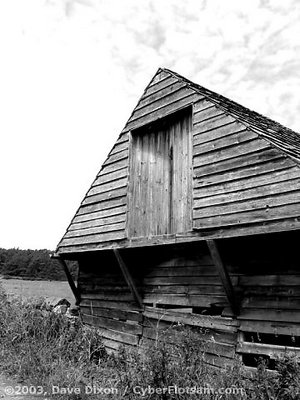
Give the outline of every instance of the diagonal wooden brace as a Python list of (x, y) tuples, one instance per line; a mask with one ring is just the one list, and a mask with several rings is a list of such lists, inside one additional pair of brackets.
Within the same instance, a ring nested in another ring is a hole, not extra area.
[(58, 255), (52, 255), (51, 258), (58, 260), (61, 265), (63, 268), (68, 281), (70, 287), (76, 300), (76, 305), (79, 305), (80, 301), (80, 295), (79, 291), (74, 282), (67, 265), (64, 259), (63, 259)]
[(113, 249), (113, 251), (117, 260), (123, 275), (136, 302), (142, 310), (144, 308), (143, 305), (142, 300), (139, 294), (135, 284), (127, 267), (118, 250), (117, 249)]
[(223, 286), (230, 306), (234, 314), (237, 315), (239, 314), (239, 309), (233, 286), (230, 277), (226, 268), (221, 258), (217, 245), (215, 241), (211, 239), (206, 241), (208, 246), (209, 251), (213, 262), (218, 272)]

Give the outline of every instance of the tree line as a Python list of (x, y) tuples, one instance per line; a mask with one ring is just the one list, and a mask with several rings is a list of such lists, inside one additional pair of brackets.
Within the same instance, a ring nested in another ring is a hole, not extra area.
[[(0, 275), (7, 277), (17, 277), (29, 279), (58, 280), (66, 280), (66, 277), (62, 267), (57, 260), (50, 258), (51, 251), (46, 249), (40, 250), (23, 250), (16, 248), (8, 249), (0, 248)], [(77, 279), (77, 262), (68, 262), (68, 266), (74, 279)]]

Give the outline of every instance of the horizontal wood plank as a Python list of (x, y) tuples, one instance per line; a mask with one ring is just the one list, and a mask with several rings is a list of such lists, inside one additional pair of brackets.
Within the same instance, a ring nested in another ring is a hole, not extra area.
[(186, 89), (186, 85), (184, 83), (180, 82), (176, 81), (178, 82), (173, 83), (170, 85), (166, 86), (159, 90), (148, 94), (147, 90), (146, 92), (146, 96), (142, 96), (142, 97), (137, 106), (135, 109), (135, 111), (148, 107), (153, 104), (156, 104), (153, 108), (157, 107), (157, 101), (158, 102), (162, 100), (168, 102), (170, 98), (169, 96), (174, 96), (178, 92)]
[[(177, 284), (182, 285), (186, 284), (197, 285), (212, 285), (214, 284), (219, 285), (220, 283), (219, 279), (215, 276), (210, 276), (212, 277), (207, 276), (203, 277), (202, 276), (188, 277), (176, 277), (172, 276), (174, 277), (162, 277), (144, 278), (144, 284), (149, 285), (170, 285)], [(233, 281), (237, 283), (237, 277), (233, 277)]]
[(175, 267), (152, 268), (144, 272), (144, 276), (147, 277), (156, 277), (183, 276), (196, 276), (213, 275), (217, 276), (218, 275), (213, 265), (209, 266), (200, 266), (190, 267), (186, 266), (182, 267)]
[(239, 320), (270, 321), (273, 322), (286, 322), (298, 324), (300, 323), (300, 314), (298, 310), (297, 311), (275, 310), (248, 309), (246, 310), (242, 310), (241, 314), (238, 317)]
[(246, 155), (254, 153), (263, 150), (270, 149), (271, 147), (269, 143), (260, 139), (253, 139), (245, 143), (239, 144), (239, 146), (234, 145), (224, 149), (214, 151), (206, 154), (201, 154), (200, 156), (194, 155), (194, 165), (195, 167), (208, 165), (217, 162), (219, 163), (223, 161), (228, 160), (234, 159), (242, 155)]
[(271, 159), (264, 162), (252, 165), (250, 162), (249, 165), (244, 165), (240, 168), (235, 169), (232, 171), (217, 171), (216, 174), (210, 174), (206, 176), (199, 175), (200, 169), (196, 170), (194, 174), (194, 183), (195, 187), (208, 187), (212, 185), (223, 184), (234, 182), (238, 185), (240, 181), (242, 186), (249, 178), (262, 175), (266, 175), (273, 172), (295, 167), (291, 160), (286, 158), (279, 155), (277, 158)]
[(124, 178), (128, 176), (128, 167), (126, 166), (116, 171), (113, 171), (109, 173), (101, 175), (99, 175), (96, 179), (93, 184), (93, 186), (99, 185), (111, 182), (118, 179)]
[(201, 99), (195, 102), (194, 101), (193, 108), (193, 115), (195, 115), (199, 112), (202, 112), (200, 111), (216, 106), (213, 103), (205, 98), (203, 99)]
[(224, 115), (224, 111), (218, 107), (212, 104), (210, 107), (202, 109), (195, 113), (194, 114), (193, 122), (195, 125), (199, 123), (204, 123), (204, 121), (208, 120), (215, 117), (222, 115)]
[(70, 230), (66, 233), (64, 237), (66, 238), (70, 238), (83, 237), (87, 235), (98, 234), (108, 232), (119, 231), (125, 229), (125, 221), (118, 223), (99, 226), (89, 228), (85, 228), (74, 230)]
[(258, 199), (263, 197), (270, 198), (274, 196), (279, 197), (284, 194), (289, 195), (293, 192), (296, 201), (297, 196), (297, 192), (300, 188), (300, 171), (296, 170), (293, 172), (288, 172), (277, 177), (270, 177), (267, 179), (260, 181), (257, 179), (249, 180), (248, 184), (251, 188), (245, 188), (243, 187), (239, 189), (235, 187), (236, 191), (230, 191), (230, 190), (216, 196), (201, 198), (201, 190), (195, 189), (194, 202), (194, 208), (233, 203), (251, 199)]
[[(122, 332), (112, 331), (114, 330), (104, 329), (98, 328), (97, 330), (104, 340), (103, 343), (105, 345), (112, 345), (105, 340), (110, 339), (108, 340), (116, 342), (120, 345), (121, 344), (127, 344), (133, 346), (137, 346), (139, 342), (139, 336), (137, 335)], [(84, 316), (86, 323), (90, 322), (90, 319), (86, 319)], [(114, 348), (118, 348), (116, 347), (114, 346)]]
[(285, 323), (273, 321), (267, 321), (263, 320), (259, 321), (247, 320), (241, 320), (239, 329), (244, 332), (267, 333), (281, 335), (300, 336), (300, 325), (297, 325), (292, 322), (290, 323)]
[(117, 141), (111, 151), (109, 155), (110, 156), (114, 155), (115, 154), (125, 150), (128, 149), (129, 143), (129, 137), (127, 134), (126, 140), (120, 141), (122, 142)]
[(277, 220), (281, 220), (291, 218), (296, 218), (300, 217), (299, 203), (294, 203), (296, 204), (283, 205), (276, 207), (275, 206), (271, 208), (265, 207), (260, 209), (256, 209), (243, 212), (234, 213), (230, 213), (222, 215), (217, 215), (208, 217), (198, 218), (195, 215), (194, 220), (195, 226), (203, 228), (212, 228), (220, 226), (236, 225), (240, 224), (259, 223), (257, 222), (265, 223), (266, 221)]
[(127, 185), (128, 181), (128, 177), (126, 176), (106, 183), (100, 184), (98, 184), (94, 183), (86, 196), (90, 196), (103, 193), (121, 188)]
[(114, 199), (110, 199), (106, 201), (99, 202), (89, 205), (82, 205), (78, 211), (76, 216), (84, 214), (89, 214), (93, 212), (99, 211), (103, 211), (107, 209), (114, 209), (118, 207), (122, 206), (126, 204), (126, 196), (122, 196), (124, 197), (118, 197)]
[(178, 79), (169, 75), (162, 80), (158, 82), (156, 82), (147, 87), (147, 88), (142, 98), (143, 99), (148, 97), (155, 93), (159, 92), (169, 86), (174, 84), (178, 82)]
[(110, 155), (104, 163), (103, 165), (103, 169), (106, 166), (113, 164), (117, 163), (115, 162), (119, 162), (122, 160), (128, 160), (128, 156), (129, 152), (127, 146), (125, 149), (117, 153)]
[(300, 177), (300, 170), (297, 168), (286, 168), (275, 171), (271, 170), (261, 174), (257, 174), (254, 176), (250, 176), (246, 179), (243, 178), (227, 182), (212, 184), (208, 186), (204, 186), (200, 180), (194, 180), (194, 198), (200, 198), (211, 197), (216, 196), (217, 198), (225, 193), (228, 194), (234, 192), (238, 192), (257, 187), (258, 188), (279, 182), (283, 182)]
[(200, 144), (194, 146), (193, 151), (194, 156), (208, 153), (234, 146), (237, 146), (242, 143), (249, 142), (257, 138), (257, 134), (248, 131), (244, 129), (227, 136), (221, 139), (214, 140), (204, 144), (200, 143)]
[(97, 211), (84, 214), (80, 215), (76, 215), (72, 221), (75, 224), (83, 222), (91, 221), (99, 219), (113, 218), (115, 216), (121, 215), (125, 215), (126, 211), (126, 205), (122, 206), (118, 206), (111, 208), (104, 209), (100, 211)]
[(255, 343), (243, 342), (245, 343), (240, 343), (237, 345), (237, 349), (236, 349), (238, 353), (249, 354), (255, 354), (262, 355), (262, 354), (270, 356), (272, 358), (276, 358), (276, 360), (278, 356), (282, 356), (288, 352), (292, 352), (297, 354), (300, 355), (300, 348), (285, 346), (270, 345), (266, 344)]
[(94, 306), (92, 302), (89, 306), (80, 305), (80, 310), (85, 314), (89, 315), (93, 315), (101, 317), (116, 319), (125, 320), (123, 321), (129, 320), (131, 321), (142, 322), (143, 318), (142, 314), (138, 312), (122, 310), (118, 309), (106, 308), (98, 307)]
[(88, 323), (97, 327), (102, 328), (110, 329), (116, 331), (133, 334), (140, 335), (142, 332), (142, 326), (138, 324), (134, 323), (130, 323), (116, 320), (108, 318), (98, 317), (100, 316), (94, 316), (82, 313), (82, 317), (84, 322)]
[(163, 105), (162, 107), (152, 111), (148, 114), (143, 115), (133, 120), (133, 118), (128, 124), (128, 129), (135, 129), (142, 126), (152, 122), (160, 118), (164, 117), (189, 106), (190, 106), (197, 97), (197, 94), (192, 94), (172, 103), (167, 105)]
[(128, 168), (128, 158), (128, 157), (115, 162), (106, 164), (107, 165), (103, 165), (98, 175), (98, 177), (102, 177), (105, 175), (110, 174), (113, 172), (115, 172), (125, 168)]
[(171, 294), (176, 295), (180, 294), (191, 295), (214, 295), (212, 296), (219, 295), (224, 295), (224, 289), (220, 281), (218, 286), (216, 283), (212, 285), (194, 285), (196, 286), (190, 285), (175, 285), (169, 286), (163, 285), (153, 286), (144, 286), (143, 290), (145, 294), (157, 293), (162, 294)]
[[(218, 305), (222, 307), (224, 303), (227, 305), (226, 295), (220, 296), (213, 296), (212, 294), (207, 296), (201, 295), (186, 295), (182, 294), (182, 295), (178, 294), (175, 296), (171, 294), (170, 295), (156, 294), (144, 294), (143, 299), (143, 303), (154, 303), (160, 305), (171, 305), (192, 307), (207, 308), (211, 307), (213, 305)], [(177, 310), (180, 311), (180, 309)]]
[(223, 113), (223, 114), (215, 116), (213, 116), (209, 119), (206, 120), (193, 125), (193, 131), (194, 135), (197, 135), (202, 134), (205, 132), (209, 132), (216, 129), (224, 126), (231, 123), (236, 122), (236, 119)]
[(138, 311), (138, 307), (136, 305), (133, 301), (129, 302), (122, 301), (118, 300), (115, 301), (111, 300), (99, 300), (93, 299), (91, 300), (87, 298), (82, 298), (81, 303), (80, 301), (80, 306), (86, 307), (90, 307), (90, 304), (92, 300), (93, 307), (101, 307), (105, 308), (121, 310), (128, 311)]
[(61, 247), (68, 246), (72, 246), (86, 244), (95, 243), (99, 243), (114, 240), (119, 240), (125, 238), (125, 232), (126, 231), (122, 230), (121, 231), (105, 232), (107, 233), (89, 235), (80, 237), (72, 238), (64, 238), (60, 244), (59, 246)]
[(103, 202), (108, 201), (111, 199), (113, 199), (121, 197), (125, 197), (127, 194), (127, 188), (125, 185), (124, 187), (118, 188), (114, 190), (112, 190), (108, 192), (97, 194), (90, 196), (85, 197), (85, 198), (82, 203), (83, 206), (86, 205)]
[(279, 275), (266, 275), (240, 276), (239, 279), (239, 285), (244, 286), (273, 286), (271, 287), (278, 286), (299, 286), (300, 284), (300, 275), (281, 275), (277, 274)]
[(144, 316), (148, 318), (152, 318), (157, 320), (161, 320), (169, 322), (174, 323), (180, 322), (192, 326), (196, 326), (204, 328), (210, 328), (217, 329), (221, 331), (227, 331), (236, 332), (237, 322), (230, 318), (226, 318), (213, 316), (206, 316), (194, 314), (188, 315), (178, 312), (173, 312), (166, 310), (161, 310), (149, 307), (145, 307)]
[(87, 228), (91, 228), (96, 227), (113, 224), (118, 223), (123, 223), (125, 224), (126, 217), (125, 213), (124, 213), (114, 216), (110, 216), (110, 217), (94, 219), (82, 222), (74, 223), (74, 221), (68, 229), (68, 231), (79, 230)]
[[(216, 126), (211, 131), (211, 129), (206, 132), (199, 131), (198, 127), (196, 126), (193, 127), (193, 146), (201, 145), (205, 145), (205, 144), (209, 145), (210, 142), (219, 140), (220, 139), (225, 140), (226, 137), (231, 135), (235, 133), (244, 131), (245, 127), (246, 126), (235, 120), (229, 119), (221, 119), (221, 125)], [(217, 122), (220, 123), (220, 116)]]
[[(281, 194), (287, 192), (279, 187), (275, 188), (280, 192), (263, 195), (255, 194), (255, 189), (251, 192), (243, 193), (232, 194), (228, 195), (228, 203), (226, 198), (222, 196), (219, 204), (210, 204), (209, 198), (206, 200), (201, 198), (201, 202), (195, 199), (194, 206), (194, 217), (199, 218), (217, 216), (244, 212), (267, 209), (266, 216), (271, 215), (268, 211), (275, 207), (277, 212), (276, 216), (280, 216), (280, 206), (286, 206), (290, 204), (292, 205), (300, 202), (300, 193), (299, 189), (287, 194)], [(293, 186), (293, 182), (287, 182), (287, 185), (282, 185), (288, 188), (288, 183)], [(250, 195), (258, 197), (251, 198)], [(245, 194), (244, 198), (240, 195)], [(222, 199), (225, 203), (221, 203)], [(268, 187), (266, 190), (271, 188)]]
[(300, 310), (300, 297), (296, 298), (285, 299), (273, 298), (274, 299), (265, 297), (264, 299), (258, 299), (253, 297), (251, 298), (244, 298), (242, 302), (241, 307), (244, 309), (249, 309), (253, 308), (258, 309), (264, 309), (269, 310), (267, 309), (286, 310)]
[(182, 86), (180, 89), (168, 94), (162, 98), (160, 98), (152, 103), (144, 107), (139, 109), (135, 109), (132, 116), (130, 120), (130, 122), (145, 116), (155, 111), (157, 111), (169, 105), (179, 101), (189, 96), (193, 96), (194, 95), (194, 91), (186, 87)]
[[(103, 290), (104, 291), (91, 291), (93, 290), (87, 291), (82, 292), (82, 300), (88, 300), (91, 304), (94, 300), (109, 301), (129, 302), (133, 301), (133, 298), (130, 292), (119, 293), (107, 292)], [(121, 283), (117, 280), (117, 284)]]
[(161, 69), (155, 74), (155, 75), (148, 86), (149, 87), (151, 87), (160, 82), (164, 80), (169, 78), (171, 75), (170, 73)]
[[(196, 162), (197, 158), (195, 159), (194, 166), (194, 178), (204, 177), (210, 174), (215, 175), (219, 173), (224, 173), (230, 171), (237, 170), (244, 167), (255, 166), (258, 164), (268, 161), (273, 158), (275, 159), (279, 158), (283, 159), (276, 149), (266, 149), (262, 149), (259, 151), (255, 150), (251, 153), (243, 155), (236, 155), (235, 157), (228, 159), (219, 161), (215, 160), (215, 162), (206, 165), (202, 165), (200, 159)], [(196, 164), (199, 163), (199, 165)]]

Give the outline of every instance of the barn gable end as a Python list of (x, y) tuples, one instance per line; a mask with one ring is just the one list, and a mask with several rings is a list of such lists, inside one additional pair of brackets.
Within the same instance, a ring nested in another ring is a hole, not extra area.
[[(300, 142), (299, 135), (260, 115), (250, 111), (225, 98), (205, 89), (166, 69), (159, 69), (147, 87), (79, 208), (58, 247), (57, 252), (63, 254), (109, 248), (130, 247), (183, 240), (197, 240), (211, 236), (215, 238), (263, 232), (265, 228), (272, 231), (299, 229), (300, 173), (298, 163), (300, 156)], [(162, 204), (163, 189), (170, 200), (164, 204), (166, 212), (156, 210), (157, 203)], [(159, 184), (168, 180), (169, 184), (159, 190)], [(179, 224), (171, 223), (175, 216), (182, 220)], [(185, 151), (176, 150), (177, 142)], [(158, 177), (160, 169), (165, 174), (163, 178)], [(145, 226), (137, 228), (139, 222)], [(162, 214), (168, 220), (163, 222)], [(139, 151), (134, 163), (131, 162)], [(156, 163), (156, 170), (151, 167)], [(181, 202), (175, 204), (179, 197)]]
[[(160, 336), (174, 344), (180, 324), (201, 328), (202, 338), (206, 342), (204, 359), (207, 364), (219, 367), (233, 363), (237, 357), (248, 367), (254, 366), (258, 356), (270, 361), (270, 368), (274, 368), (274, 358), (290, 349), (300, 355), (299, 283), (300, 279), (297, 247), (300, 231), (300, 135), (215, 93), (193, 83), (169, 70), (159, 69), (142, 96), (79, 208), (57, 249), (58, 257), (62, 263), (75, 294), (83, 322), (99, 328), (106, 348), (110, 351), (118, 349), (120, 345), (145, 347), (154, 345)], [(77, 260), (79, 265), (78, 286), (72, 282), (67, 266), (67, 259)], [(173, 336), (164, 335), (172, 330)]]

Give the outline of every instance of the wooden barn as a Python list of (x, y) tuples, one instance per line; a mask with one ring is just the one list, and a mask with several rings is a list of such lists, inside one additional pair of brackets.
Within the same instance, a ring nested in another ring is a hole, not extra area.
[(153, 343), (159, 330), (170, 329), (170, 324), (180, 323), (201, 328), (207, 341), (206, 354), (207, 363), (217, 366), (228, 364), (238, 354), (246, 366), (253, 366), (258, 354), (269, 358), (271, 366), (275, 356), (288, 350), (300, 352), (300, 259), (298, 246), (300, 242), (300, 135), (285, 127), (222, 96), (202, 87), (167, 69), (159, 69), (147, 87), (82, 202), (58, 246), (56, 253), (68, 274), (68, 260), (77, 260), (79, 264), (78, 284), (76, 288), (69, 275), (69, 281), (77, 297), (83, 321), (100, 328), (107, 349), (116, 349), (121, 344), (132, 346)]

